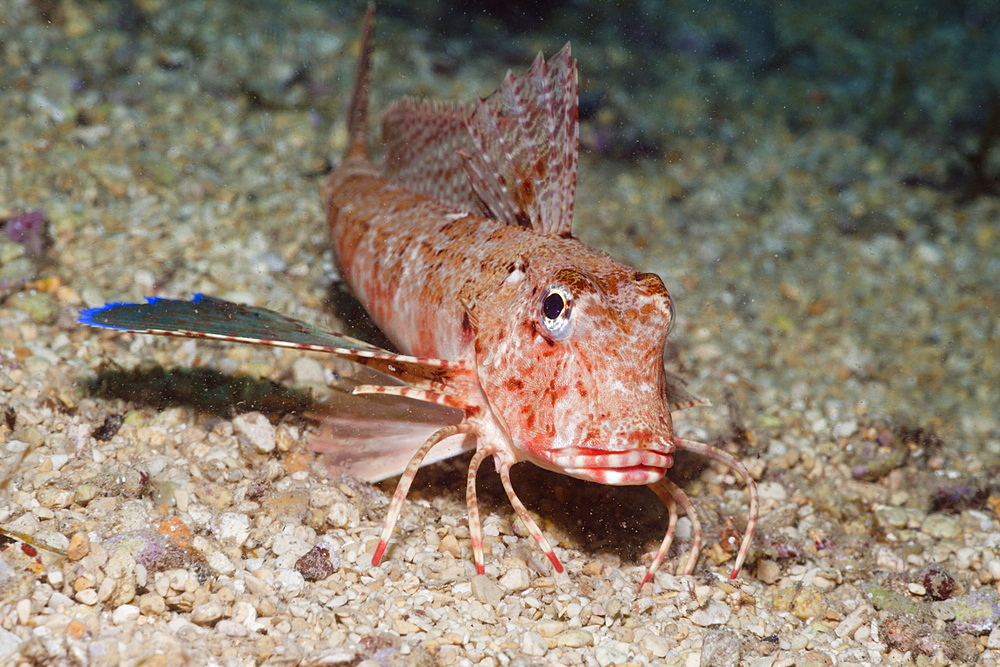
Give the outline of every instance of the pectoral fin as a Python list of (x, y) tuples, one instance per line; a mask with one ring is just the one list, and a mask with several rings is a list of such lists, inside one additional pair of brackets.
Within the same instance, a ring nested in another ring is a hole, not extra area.
[[(463, 416), (461, 411), (393, 396), (354, 395), (336, 392), (333, 396), (308, 416), (320, 420), (320, 430), (309, 443), (310, 449), (320, 454), (323, 462), (331, 472), (342, 472), (369, 482), (380, 481), (403, 473), (413, 455), (427, 439), (444, 426), (461, 422)], [(423, 461), (425, 465), (446, 459), (476, 447), (474, 435), (448, 439), (435, 446)]]
[(379, 371), (417, 388), (449, 393), (460, 390), (470, 373), (463, 362), (400, 355), (343, 334), (328, 331), (266, 309), (231, 302), (199, 294), (189, 301), (151, 298), (144, 304), (114, 303), (80, 312), (79, 322), (88, 325), (137, 333), (218, 340), (329, 353)]

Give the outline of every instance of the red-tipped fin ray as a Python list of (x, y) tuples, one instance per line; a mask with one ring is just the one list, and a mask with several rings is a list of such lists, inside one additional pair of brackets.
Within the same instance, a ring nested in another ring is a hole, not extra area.
[(189, 301), (151, 298), (144, 304), (114, 303), (80, 312), (79, 322), (88, 325), (138, 333), (219, 340), (330, 353), (379, 371), (419, 388), (447, 393), (458, 390), (470, 372), (462, 362), (414, 357), (396, 354), (365, 342), (336, 332), (331, 332), (263, 308), (239, 304), (199, 294)]

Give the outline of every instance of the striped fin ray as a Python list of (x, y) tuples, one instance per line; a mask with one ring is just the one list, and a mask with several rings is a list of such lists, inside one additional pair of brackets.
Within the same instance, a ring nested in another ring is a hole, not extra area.
[(78, 320), (87, 325), (137, 333), (209, 339), (329, 353), (379, 371), (420, 389), (450, 394), (463, 389), (472, 373), (463, 362), (400, 355), (343, 334), (327, 331), (267, 309), (239, 304), (197, 293), (190, 301), (149, 298), (145, 304), (115, 303), (82, 311)]

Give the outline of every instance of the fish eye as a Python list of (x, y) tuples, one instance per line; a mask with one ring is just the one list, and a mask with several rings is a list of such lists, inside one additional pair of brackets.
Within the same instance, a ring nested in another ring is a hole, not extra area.
[(557, 285), (550, 287), (546, 290), (539, 307), (539, 320), (545, 334), (552, 339), (560, 340), (568, 337), (572, 329), (571, 317), (572, 307), (572, 295), (565, 287)]
[(554, 320), (558, 319), (567, 305), (560, 293), (556, 292), (550, 292), (544, 299), (542, 307), (542, 312), (547, 320)]

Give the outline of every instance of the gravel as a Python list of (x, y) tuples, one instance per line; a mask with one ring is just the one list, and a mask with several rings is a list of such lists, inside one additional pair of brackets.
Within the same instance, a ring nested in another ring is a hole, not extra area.
[(783, 44), (804, 44), (781, 65), (720, 9), (678, 13), (645, 47), (623, 46), (614, 32), (631, 14), (584, 29), (571, 15), (554, 17), (548, 31), (498, 39), (490, 21), (438, 38), (433, 5), (415, 4), (406, 22), (388, 10), (380, 25), (373, 90), (376, 109), (405, 93), (470, 100), (497, 87), (506, 68), (526, 65), (540, 46), (552, 54), (571, 34), (587, 103), (574, 229), (585, 241), (665, 280), (680, 315), (665, 355), (712, 406), (675, 414), (679, 434), (712, 443), (743, 459), (761, 486), (759, 535), (741, 579), (728, 581), (726, 534), (743, 526), (747, 497), (728, 470), (678, 457), (674, 479), (689, 492), (703, 519), (706, 544), (694, 576), (674, 576), (691, 542), (690, 521), (681, 519), (677, 545), (650, 586), (636, 590), (667, 521), (647, 489), (610, 489), (538, 470), (516, 469), (515, 482), (567, 568), (556, 575), (514, 517), (491, 470), (480, 475), (487, 574), (476, 575), (464, 514), (465, 457), (422, 470), (381, 567), (370, 566), (391, 488), (330, 475), (305, 447), (314, 426), (284, 389), (314, 391), (351, 368), (316, 355), (97, 331), (75, 323), (77, 310), (113, 301), (204, 293), (264, 306), (332, 328), (343, 328), (326, 306), (333, 274), (317, 192), (329, 157), (340, 154), (358, 23), (356, 8), (202, 2), (78, 3), (13, 0), (0, 6), (0, 223), (18, 221), (18, 235), (0, 234), (0, 525), (0, 656), (4, 664), (653, 665), (1000, 664), (1000, 417), (997, 329), (1000, 200), (974, 191), (961, 155), (974, 149), (982, 94), (960, 56), (997, 25), (882, 17), (881, 44), (788, 6), (772, 17)]

